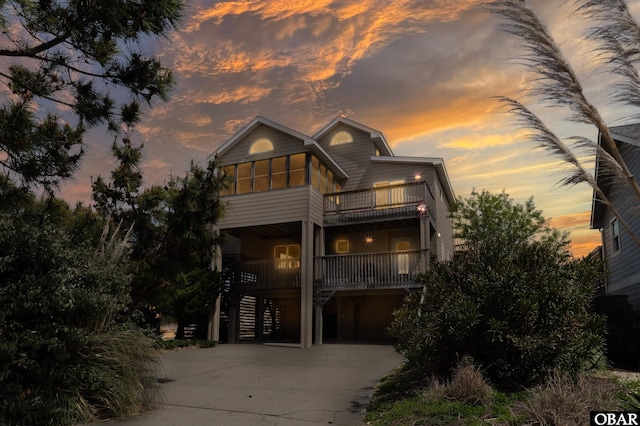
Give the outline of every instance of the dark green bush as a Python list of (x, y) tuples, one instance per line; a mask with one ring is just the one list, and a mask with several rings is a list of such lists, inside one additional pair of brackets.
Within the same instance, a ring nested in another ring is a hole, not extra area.
[(603, 364), (603, 320), (589, 311), (593, 292), (590, 284), (601, 269), (600, 265), (587, 259), (575, 260), (567, 255), (565, 237), (546, 227), (544, 220), (531, 201), (523, 206), (513, 204), (506, 194), (497, 195), (472, 193), (472, 198), (457, 205), (452, 212), (458, 235), (466, 240), (466, 250), (457, 254), (452, 261), (437, 263), (420, 279), (424, 290), (411, 294), (402, 308), (396, 312), (391, 330), (398, 340), (397, 347), (411, 365), (422, 367), (439, 374), (447, 374), (465, 354), (471, 356), (496, 385), (529, 385), (542, 382), (553, 370), (574, 374)]
[(95, 417), (120, 416), (139, 409), (149, 399), (142, 386), (146, 373), (145, 363), (154, 354), (151, 341), (134, 328), (124, 325), (129, 297), (130, 278), (126, 273), (126, 245), (119, 239), (104, 240), (99, 247), (92, 241), (75, 240), (68, 228), (70, 224), (59, 218), (53, 218), (46, 209), (29, 208), (22, 216), (0, 214), (0, 424), (31, 425), (61, 425), (87, 421)]

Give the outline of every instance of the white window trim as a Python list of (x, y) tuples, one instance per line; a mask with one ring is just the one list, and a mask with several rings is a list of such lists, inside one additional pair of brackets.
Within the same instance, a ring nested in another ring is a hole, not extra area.
[[(617, 218), (612, 218), (609, 223), (610, 245), (611, 252), (612, 256), (614, 256), (622, 252), (621, 239), (620, 230), (620, 226), (619, 222)], [(614, 240), (617, 236), (618, 248), (616, 251), (615, 247)], [(617, 230), (617, 235), (615, 235), (614, 230), (614, 223)]]

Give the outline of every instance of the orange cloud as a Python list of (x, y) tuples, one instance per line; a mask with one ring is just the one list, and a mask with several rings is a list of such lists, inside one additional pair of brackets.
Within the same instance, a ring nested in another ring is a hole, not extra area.
[(551, 227), (563, 229), (571, 229), (571, 228), (588, 226), (590, 222), (591, 215), (591, 211), (586, 211), (570, 214), (564, 215), (559, 217), (553, 218), (549, 221)]
[[(305, 0), (293, 2), (286, 0), (256, 0), (252, 1), (221, 1), (210, 7), (199, 9), (190, 19), (184, 31), (175, 35), (169, 48), (175, 56), (175, 69), (187, 75), (201, 74), (206, 75), (275, 69), (292, 66), (298, 69), (294, 80), (310, 83), (348, 75), (357, 62), (378, 52), (404, 34), (424, 32), (427, 23), (455, 20), (464, 12), (479, 4), (479, 0), (452, 2), (439, 1), (427, 6), (416, 0), (400, 0), (392, 2), (381, 2), (374, 0), (357, 1)], [(193, 40), (211, 29), (210, 25), (220, 26), (226, 18), (246, 14), (260, 17), (264, 25), (272, 25), (262, 30), (272, 42), (251, 49), (240, 40), (216, 40), (213, 44), (210, 36), (195, 44)], [(290, 41), (299, 30), (309, 30), (313, 36), (293, 45)], [(336, 88), (337, 84), (314, 86), (314, 91)], [(292, 90), (305, 90), (304, 86), (293, 84)]]
[(572, 233), (571, 238), (570, 250), (573, 256), (578, 258), (586, 256), (592, 252), (595, 248), (601, 245), (601, 237), (598, 231), (591, 230), (580, 234), (576, 233)]
[(515, 134), (491, 134), (487, 135), (477, 134), (472, 134), (443, 143), (443, 146), (450, 148), (469, 149), (477, 149), (483, 147), (488, 147), (510, 145), (522, 141), (527, 132), (523, 131)]
[(570, 249), (574, 257), (582, 257), (588, 255), (593, 249), (601, 244), (601, 237), (599, 231), (590, 229), (590, 223), (591, 211), (581, 211), (583, 212), (571, 213), (550, 219), (549, 224), (552, 227), (563, 231), (567, 231), (571, 233), (569, 237), (571, 241)]

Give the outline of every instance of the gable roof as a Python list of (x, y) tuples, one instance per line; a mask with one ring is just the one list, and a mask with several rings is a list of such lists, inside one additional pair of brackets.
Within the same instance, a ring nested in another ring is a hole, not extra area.
[(218, 156), (222, 156), (234, 146), (245, 136), (249, 134), (254, 130), (261, 125), (265, 125), (281, 132), (289, 135), (304, 142), (315, 142), (308, 136), (273, 121), (261, 116), (257, 116), (239, 130), (219, 147), (209, 157), (216, 155)]
[[(609, 131), (614, 140), (619, 143), (624, 143), (640, 147), (640, 123), (636, 123), (620, 126), (610, 127)], [(602, 203), (594, 190), (592, 200), (592, 204), (590, 226), (593, 229), (602, 229), (606, 205)], [(598, 186), (602, 187), (603, 183), (599, 172), (599, 157), (596, 158), (595, 175), (595, 179)], [(598, 133), (598, 144), (602, 145), (601, 135)]]
[(394, 155), (382, 133), (379, 131), (351, 120), (343, 116), (337, 116), (313, 135), (313, 139), (318, 140), (324, 136), (340, 124), (343, 124), (365, 133), (369, 133), (370, 138), (381, 153), (386, 156), (392, 156)]
[(242, 140), (245, 136), (249, 134), (261, 125), (265, 125), (290, 136), (303, 142), (303, 146), (309, 146), (312, 152), (322, 159), (325, 162), (329, 164), (335, 174), (342, 179), (347, 179), (348, 175), (344, 170), (313, 138), (282, 125), (276, 122), (261, 116), (257, 116), (238, 131), (230, 138), (226, 141), (211, 154), (207, 157), (210, 158), (217, 156), (221, 157)]

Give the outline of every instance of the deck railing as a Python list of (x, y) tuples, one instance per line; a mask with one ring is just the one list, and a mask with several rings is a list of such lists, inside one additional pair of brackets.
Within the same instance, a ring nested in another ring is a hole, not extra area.
[(425, 272), (428, 266), (429, 256), (428, 250), (411, 250), (391, 252), (358, 254), (315, 257), (315, 288), (321, 290), (339, 290), (377, 288), (407, 288), (420, 286), (415, 282), (415, 276), (419, 273)]
[(233, 289), (238, 290), (257, 290), (296, 289), (300, 288), (300, 259), (278, 259), (276, 260), (246, 261), (231, 264), (228, 269), (229, 280)]
[(403, 215), (415, 216), (427, 214), (428, 209), (433, 205), (433, 195), (426, 182), (422, 182), (391, 185), (359, 190), (332, 193), (324, 195), (324, 215), (327, 222), (338, 222)]

